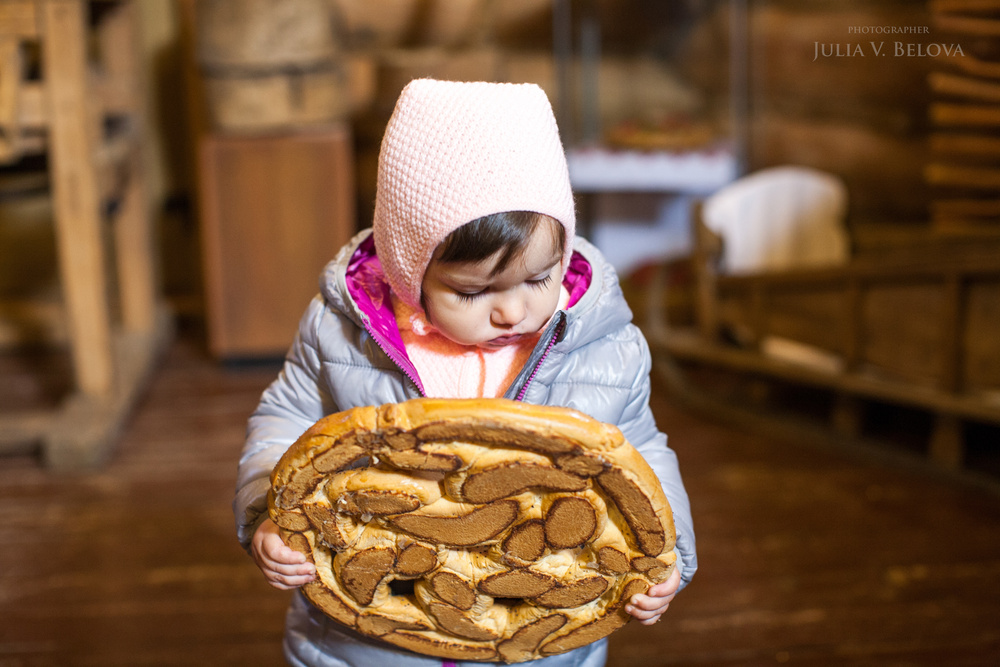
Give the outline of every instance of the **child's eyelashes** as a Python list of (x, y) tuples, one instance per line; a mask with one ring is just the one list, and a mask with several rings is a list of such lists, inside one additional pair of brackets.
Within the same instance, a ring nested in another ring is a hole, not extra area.
[(459, 300), (463, 302), (471, 302), (482, 296), (486, 294), (486, 290), (482, 290), (477, 292), (472, 293), (468, 293), (459, 291), (454, 291)]
[[(453, 291), (456, 297), (462, 302), (471, 302), (487, 294), (491, 290), (488, 288), (473, 292), (465, 292), (455, 289)], [(548, 287), (552, 281), (552, 273), (542, 278), (526, 280), (525, 284), (534, 289), (542, 290)]]
[(552, 279), (552, 274), (550, 273), (543, 278), (539, 279), (528, 280), (527, 283), (532, 287), (536, 289), (544, 289), (551, 283)]

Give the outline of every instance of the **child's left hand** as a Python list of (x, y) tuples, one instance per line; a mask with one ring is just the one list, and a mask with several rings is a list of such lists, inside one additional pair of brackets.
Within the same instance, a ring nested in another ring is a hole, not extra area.
[(650, 587), (645, 595), (641, 594), (634, 595), (624, 609), (643, 625), (651, 625), (657, 622), (668, 607), (678, 590), (680, 582), (680, 571), (676, 567), (669, 578), (665, 581)]

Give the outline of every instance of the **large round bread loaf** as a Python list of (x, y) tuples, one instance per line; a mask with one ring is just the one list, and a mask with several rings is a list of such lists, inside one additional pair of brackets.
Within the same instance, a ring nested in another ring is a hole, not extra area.
[(652, 470), (617, 429), (571, 409), (530, 405), (502, 399), (417, 399), (403, 403), (353, 409), (321, 419), (286, 451), (271, 475), (270, 513), (287, 544), (307, 555), (317, 566), (317, 579), (303, 588), (304, 594), (330, 617), (359, 632), (417, 652), (449, 659), (518, 662), (564, 652), (603, 638), (630, 620), (623, 608), (630, 597), (667, 578), (675, 565), (673, 513)]

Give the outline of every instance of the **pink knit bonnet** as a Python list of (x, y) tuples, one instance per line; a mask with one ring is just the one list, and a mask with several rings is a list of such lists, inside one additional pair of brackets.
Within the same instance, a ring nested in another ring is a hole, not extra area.
[(373, 226), (375, 245), (387, 279), (396, 295), (411, 306), (419, 307), (423, 275), (437, 246), (455, 229), (485, 215), (508, 211), (530, 211), (551, 216), (563, 224), (567, 238), (563, 266), (568, 265), (575, 231), (575, 210), (565, 156), (551, 106), (543, 90), (534, 84), (441, 81), (428, 78), (411, 81), (401, 92), (381, 145)]

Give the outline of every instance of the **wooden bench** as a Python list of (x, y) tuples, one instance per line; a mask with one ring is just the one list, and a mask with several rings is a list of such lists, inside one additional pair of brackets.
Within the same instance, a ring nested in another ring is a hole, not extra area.
[(674, 360), (691, 361), (746, 374), (828, 389), (838, 397), (831, 415), (832, 424), (843, 435), (856, 437), (860, 428), (863, 398), (927, 410), (935, 416), (928, 453), (937, 464), (953, 470), (963, 463), (963, 423), (966, 419), (1000, 425), (1000, 239), (959, 240), (946, 238), (859, 257), (842, 266), (735, 276), (719, 275), (715, 268), (720, 242), (695, 215), (695, 249), (691, 258), (695, 327), (672, 327), (663, 314), (663, 296), (652, 296), (646, 330), (653, 350)]

